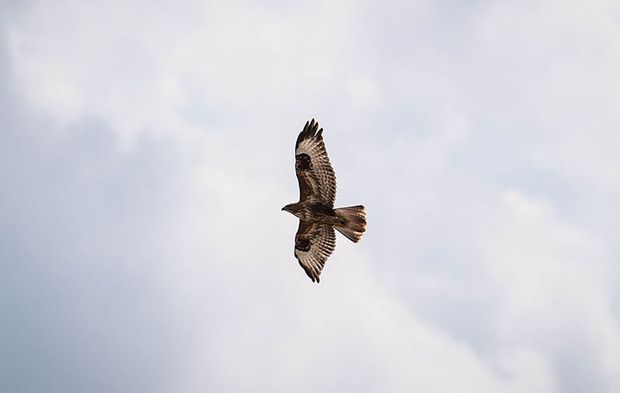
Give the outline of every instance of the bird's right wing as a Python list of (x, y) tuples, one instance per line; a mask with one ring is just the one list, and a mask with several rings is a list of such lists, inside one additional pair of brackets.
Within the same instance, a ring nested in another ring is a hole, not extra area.
[(331, 254), (335, 248), (335, 236), (334, 229), (328, 225), (315, 224), (300, 220), (300, 224), (295, 239), (295, 248), (294, 253), (300, 265), (313, 282), (320, 282), (319, 277), (327, 259)]

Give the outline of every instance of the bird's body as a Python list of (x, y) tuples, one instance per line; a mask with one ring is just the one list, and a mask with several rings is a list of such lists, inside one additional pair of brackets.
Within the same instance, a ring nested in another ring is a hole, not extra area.
[(337, 216), (334, 209), (327, 204), (321, 202), (307, 201), (303, 201), (289, 205), (290, 212), (301, 220), (311, 223), (330, 225), (342, 225), (346, 224), (345, 220)]
[(335, 248), (335, 237), (334, 228), (351, 240), (357, 243), (365, 230), (366, 222), (364, 207), (360, 205), (343, 208), (333, 208), (336, 191), (336, 179), (325, 148), (322, 136), (323, 129), (318, 130), (318, 124), (313, 120), (307, 123), (297, 139), (295, 152), (296, 162), (295, 166), (300, 190), (300, 201), (287, 205), (282, 209), (291, 213), (300, 219), (300, 224), (295, 239), (295, 256), (309, 277), (314, 281), (319, 282), (319, 277), (326, 260)]

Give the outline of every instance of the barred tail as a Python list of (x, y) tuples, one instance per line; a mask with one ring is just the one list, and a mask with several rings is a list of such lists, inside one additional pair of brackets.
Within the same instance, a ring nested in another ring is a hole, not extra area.
[(357, 242), (361, 239), (362, 235), (366, 228), (366, 214), (364, 208), (362, 205), (354, 206), (334, 209), (337, 216), (345, 219), (345, 224), (342, 226), (335, 226), (333, 227), (353, 242)]

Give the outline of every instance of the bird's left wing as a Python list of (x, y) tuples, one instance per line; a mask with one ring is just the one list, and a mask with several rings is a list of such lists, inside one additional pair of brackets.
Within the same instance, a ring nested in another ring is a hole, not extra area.
[(300, 200), (304, 201), (309, 199), (327, 204), (333, 207), (336, 193), (336, 179), (334, 171), (330, 163), (322, 136), (323, 128), (319, 129), (318, 123), (313, 118), (312, 121), (306, 123), (304, 128), (297, 138), (295, 151), (296, 161), (296, 173), (298, 178), (300, 190)]
[(300, 224), (295, 239), (295, 256), (298, 260), (300, 265), (313, 282), (320, 282), (319, 277), (326, 261), (335, 248), (335, 235), (334, 230), (331, 226), (319, 224), (315, 224), (300, 220)]

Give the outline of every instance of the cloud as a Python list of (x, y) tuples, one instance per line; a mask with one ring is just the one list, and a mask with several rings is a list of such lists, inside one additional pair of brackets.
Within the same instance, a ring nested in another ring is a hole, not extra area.
[[(162, 3), (78, 2), (12, 4), (2, 21), (0, 55), (0, 171), (5, 187), (0, 199), (0, 285), (0, 311), (9, 321), (0, 338), (0, 391), (302, 391), (351, 390), (364, 391), (613, 392), (619, 389), (620, 338), (617, 281), (617, 187), (615, 143), (618, 51), (614, 4), (601, 1), (589, 6), (531, 2), (515, 4), (354, 3), (186, 2), (172, 6)], [(320, 120), (339, 182), (338, 204), (365, 203), (369, 212), (369, 229), (361, 243), (353, 245), (340, 238), (319, 287), (308, 282), (291, 254), (296, 221), (278, 209), (298, 196), (292, 166), (292, 142), (305, 119), (314, 116)]]
[[(582, 231), (558, 220), (550, 206), (541, 202), (529, 200), (518, 192), (508, 191), (502, 197), (499, 215), (508, 215), (499, 228), (494, 228), (491, 233), (483, 237), (483, 251), (489, 261), (488, 272), (495, 277), (488, 280), (496, 283), (502, 307), (499, 313), (497, 330), (500, 340), (512, 344), (518, 343), (544, 349), (555, 362), (555, 368), (562, 391), (575, 391), (606, 381), (599, 389), (610, 392), (617, 388), (618, 378), (616, 371), (619, 367), (617, 355), (620, 351), (620, 331), (617, 319), (609, 308), (610, 288), (613, 284), (607, 279), (609, 272), (607, 268), (611, 263), (607, 256), (601, 254), (597, 242)], [(572, 351), (577, 351), (589, 361), (585, 364), (570, 357)]]

